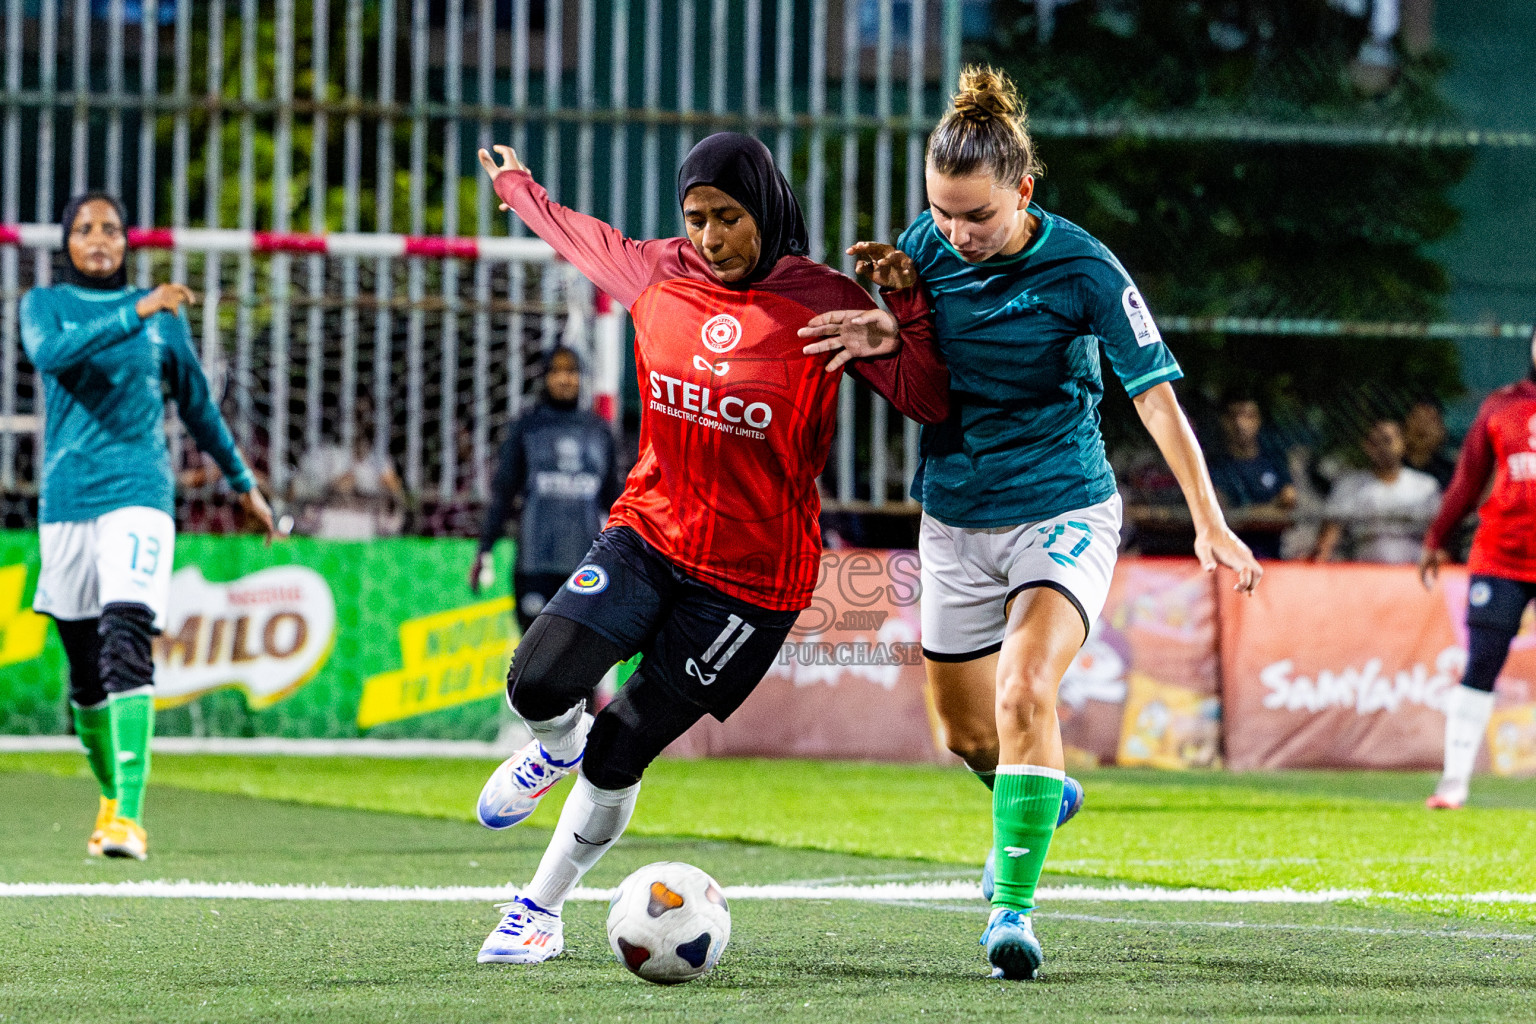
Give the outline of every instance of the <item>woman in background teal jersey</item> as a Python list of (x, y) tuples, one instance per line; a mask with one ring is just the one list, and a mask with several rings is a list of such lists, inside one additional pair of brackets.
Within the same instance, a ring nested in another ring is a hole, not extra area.
[(25, 351), (42, 378), (45, 407), (40, 512), (41, 565), (33, 609), (54, 618), (70, 665), (70, 697), (74, 721), (102, 794), (95, 828), (88, 842), (89, 854), (145, 859), (148, 842), (141, 821), (153, 726), (151, 638), (165, 623), (174, 548), (174, 484), (164, 426), (166, 393), (177, 402), (178, 413), (201, 450), (212, 456), (237, 492), (246, 514), (272, 536), (272, 515), (212, 398), (179, 307), (196, 299), (183, 284), (164, 284), (150, 291), (126, 286), (126, 238), (121, 207), (111, 195), (91, 194), (72, 200), (62, 218), (64, 253), (60, 285), (31, 289), (21, 302), (21, 333)]
[[(1039, 169), (1019, 98), (1003, 74), (974, 67), (963, 73), (953, 105), (929, 139), (925, 180), (930, 206), (902, 235), (897, 246), (863, 242), (851, 248), (859, 272), (881, 285), (897, 321), (920, 315), (926, 298), (951, 378), (951, 415), (945, 423), (922, 429), (922, 460), (911, 493), (923, 503), (921, 616), (926, 667), (948, 744), (993, 791), (992, 911), (983, 940), (997, 976), (1035, 978), (1044, 957), (1028, 916), (1053, 830), (1081, 802), (1081, 788), (1066, 776), (1056, 705), (1057, 688), (1106, 601), (1119, 541), (1121, 505), (1099, 431), (1101, 348), (1181, 485), (1196, 528), (1195, 553), (1208, 572), (1223, 564), (1237, 572), (1236, 589), (1250, 593), (1263, 570), (1225, 523), (1200, 448), (1170, 385), (1182, 375), (1128, 274), (1109, 250), (1085, 231), (1031, 203)], [(837, 349), (843, 331), (888, 313), (843, 311), (818, 316), (802, 334), (828, 338), (806, 347), (807, 354)]]

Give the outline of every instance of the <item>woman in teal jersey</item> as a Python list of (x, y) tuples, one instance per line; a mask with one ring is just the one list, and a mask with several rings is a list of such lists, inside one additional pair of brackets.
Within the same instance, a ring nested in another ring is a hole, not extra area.
[[(920, 314), (925, 292), (951, 379), (951, 415), (945, 423), (923, 429), (922, 460), (912, 492), (923, 503), (921, 616), (926, 667), (948, 744), (993, 789), (995, 878), (992, 913), (983, 939), (995, 973), (1005, 977), (1034, 978), (1044, 957), (1028, 914), (1067, 785), (1056, 705), (1057, 688), (1105, 602), (1116, 558), (1122, 509), (1098, 427), (1101, 348), (1182, 487), (1196, 530), (1195, 553), (1208, 572), (1223, 564), (1237, 572), (1237, 589), (1250, 592), (1263, 572), (1247, 547), (1226, 526), (1199, 446), (1170, 385), (1182, 375), (1131, 279), (1110, 251), (1079, 227), (1031, 203), (1038, 167), (1019, 99), (1004, 75), (972, 67), (963, 74), (952, 106), (929, 139), (925, 178), (930, 207), (902, 234), (897, 246), (863, 242), (851, 248), (860, 272), (881, 285), (897, 321)], [(889, 314), (845, 311), (818, 316), (801, 335), (827, 338), (807, 346), (808, 354), (834, 350), (844, 329)]]
[(164, 428), (166, 392), (176, 400), (179, 415), (200, 448), (214, 458), (240, 498), (247, 514), (272, 536), (272, 515), (214, 403), (179, 308), (195, 298), (183, 284), (165, 284), (149, 291), (127, 287), (122, 208), (110, 195), (90, 194), (71, 201), (62, 218), (64, 251), (59, 285), (29, 290), (20, 304), (21, 334), (26, 354), (42, 377), (45, 412), (40, 509), (40, 569), (33, 609), (54, 618), (70, 666), (70, 697), (74, 722), (102, 792), (95, 829), (88, 842), (89, 854), (145, 859), (148, 840), (140, 821), (153, 724), (151, 640), (166, 618), (174, 546), (173, 479)]

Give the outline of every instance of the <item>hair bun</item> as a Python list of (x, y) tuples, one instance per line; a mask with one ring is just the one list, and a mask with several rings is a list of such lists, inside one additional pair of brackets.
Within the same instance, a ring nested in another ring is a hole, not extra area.
[(1015, 88), (1005, 73), (989, 67), (972, 65), (965, 68), (960, 77), (959, 88), (953, 99), (955, 113), (963, 119), (980, 122), (1016, 116), (1022, 107)]

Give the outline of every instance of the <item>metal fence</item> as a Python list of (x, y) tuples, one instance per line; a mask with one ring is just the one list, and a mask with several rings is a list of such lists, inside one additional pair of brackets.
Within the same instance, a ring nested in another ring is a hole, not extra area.
[[(502, 215), (472, 153), (491, 142), (512, 142), (555, 197), (643, 238), (680, 230), (672, 183), (679, 160), (703, 133), (730, 127), (763, 137), (803, 199), (815, 257), (852, 269), (841, 249), (860, 237), (888, 238), (923, 208), (922, 145), (959, 71), (962, 40), (990, 5), (979, 0), (203, 0), (0, 0), (4, 26), (0, 145), (0, 223), (51, 222), (66, 198), (92, 186), (121, 195), (136, 226), (177, 230), (175, 247), (134, 254), (135, 281), (185, 280), (206, 296), (192, 318), (209, 370), (224, 382), (226, 413), (282, 493), (317, 450), (364, 447), (396, 461), (414, 498), (484, 497), (491, 450), (506, 419), (519, 410), (536, 354), (562, 337), (582, 344), (592, 333), (590, 290), (531, 254), (467, 261), (450, 245), (433, 255), (400, 255), (387, 242), (342, 253), (226, 251), (184, 229), (496, 237), (526, 235), (517, 219)], [(1536, 148), (1536, 134), (1384, 125), (1269, 124), (1177, 116), (1033, 121), (1039, 136), (1243, 140), (1279, 144)], [(51, 280), (50, 254), (7, 244), (0, 247), (0, 488), (13, 495), (36, 489), (38, 388), (18, 344), (16, 309), (20, 289)], [(916, 427), (845, 380), (827, 493), (838, 504), (899, 502), (917, 461)], [(1522, 325), (1380, 324), (1186, 317), (1162, 310), (1165, 331), (1514, 338)]]
[[(495, 198), (472, 153), (497, 141), (516, 145), (555, 197), (643, 237), (680, 228), (671, 182), (680, 159), (701, 135), (728, 127), (760, 134), (804, 199), (815, 259), (865, 236), (888, 237), (897, 213), (909, 219), (922, 209), (921, 145), (958, 68), (964, 1), (832, 0), (610, 0), (259, 2), (255, 0), (7, 0), (5, 13), (0, 222), (51, 222), (68, 196), (96, 187), (120, 195), (137, 227), (500, 236), (526, 233), (517, 219), (493, 213)], [(226, 381), (226, 413), (282, 493), (317, 446), (354, 447), (360, 438), (398, 461), (411, 493), (484, 497), (490, 451), (504, 418), (519, 411), (529, 359), (565, 332), (586, 333), (589, 294), (539, 261), (217, 251), (198, 244), (195, 231), (166, 252), (137, 251), (129, 275), (141, 285), (168, 279), (189, 282), (206, 296), (192, 320), (209, 370)], [(17, 342), (17, 290), (52, 279), (51, 253), (1, 247), (0, 485), (12, 493), (35, 487), (38, 386)], [(859, 397), (845, 381), (830, 489), (837, 499), (883, 504), (915, 467), (916, 426), (896, 427), (883, 400)]]

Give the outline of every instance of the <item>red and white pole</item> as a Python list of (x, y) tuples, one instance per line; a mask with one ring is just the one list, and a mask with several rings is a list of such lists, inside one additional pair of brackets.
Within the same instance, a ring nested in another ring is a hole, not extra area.
[(624, 366), (625, 316), (623, 308), (604, 292), (597, 291), (595, 295), (593, 341), (593, 410), (617, 429), (621, 426), (621, 383)]
[[(163, 228), (129, 228), (127, 232), (129, 248), (218, 253), (290, 253), (389, 258), (418, 257), (503, 261), (551, 262), (557, 259), (551, 246), (537, 238), (412, 236), (397, 234), (339, 233), (323, 235), (250, 231), (231, 229)], [(58, 249), (62, 247), (61, 231), (57, 224), (0, 225), (0, 245), (15, 245), (36, 249)]]

